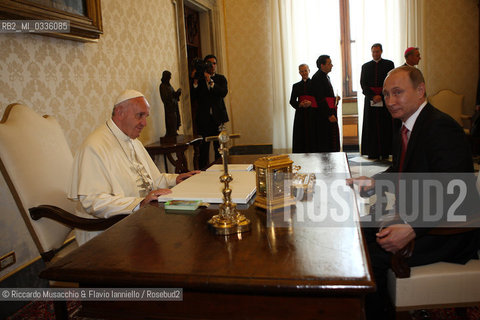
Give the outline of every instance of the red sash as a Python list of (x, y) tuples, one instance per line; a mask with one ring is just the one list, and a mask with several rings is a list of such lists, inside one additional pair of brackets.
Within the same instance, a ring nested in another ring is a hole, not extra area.
[(299, 102), (301, 102), (307, 100), (311, 102), (311, 107), (316, 108), (318, 107), (315, 97), (310, 95), (301, 95), (303, 96), (299, 96)]
[(381, 87), (369, 87), (371, 91), (372, 90), (373, 91), (375, 95), (381, 95), (383, 88)]
[(326, 97), (325, 99), (327, 103), (329, 108), (332, 109), (336, 109), (337, 105), (336, 107), (336, 97)]

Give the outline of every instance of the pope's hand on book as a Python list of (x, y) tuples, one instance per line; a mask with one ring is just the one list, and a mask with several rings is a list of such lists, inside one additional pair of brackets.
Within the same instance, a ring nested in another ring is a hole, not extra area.
[(140, 206), (141, 207), (143, 207), (149, 203), (153, 201), (158, 201), (158, 197), (162, 195), (164, 195), (172, 193), (173, 192), (169, 189), (157, 189), (148, 193), (146, 197), (141, 201)]

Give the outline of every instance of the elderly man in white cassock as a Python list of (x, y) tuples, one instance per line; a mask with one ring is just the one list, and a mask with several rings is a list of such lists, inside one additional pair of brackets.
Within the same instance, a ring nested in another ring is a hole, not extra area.
[[(94, 217), (105, 218), (118, 214), (129, 214), (145, 206), (152, 201), (156, 201), (160, 195), (171, 193), (169, 188), (200, 171), (194, 171), (182, 174), (161, 174), (158, 169), (141, 143), (137, 138), (146, 124), (146, 119), (149, 115), (149, 105), (143, 94), (134, 90), (126, 90), (116, 100), (112, 114), (112, 118), (108, 120), (87, 137), (75, 156), (71, 183), (68, 197), (73, 200), (78, 200), (76, 211), (77, 216), (90, 218)], [(101, 232), (89, 232), (81, 230), (76, 230), (76, 239), (80, 246)]]

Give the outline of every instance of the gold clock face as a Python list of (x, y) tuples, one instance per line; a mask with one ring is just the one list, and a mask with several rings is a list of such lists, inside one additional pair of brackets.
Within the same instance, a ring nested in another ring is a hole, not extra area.
[(288, 169), (289, 168), (285, 167), (284, 168), (274, 169), (272, 171), (272, 194), (273, 198), (277, 198), (287, 196), (289, 195), (288, 188), (285, 188), (285, 184), (288, 183), (288, 179), (289, 177), (288, 173)]
[(263, 168), (258, 168), (257, 171), (257, 196), (259, 196), (266, 197), (267, 193), (267, 186), (265, 169)]

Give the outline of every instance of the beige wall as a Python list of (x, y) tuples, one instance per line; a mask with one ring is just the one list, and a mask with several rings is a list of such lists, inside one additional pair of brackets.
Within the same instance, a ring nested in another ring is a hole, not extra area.
[[(141, 138), (144, 143), (154, 141), (164, 134), (163, 104), (160, 99), (158, 88), (163, 70), (167, 69), (172, 72), (172, 84), (176, 89), (179, 83), (178, 66), (177, 40), (174, 18), (174, 7), (171, 0), (102, 0), (103, 34), (98, 43), (83, 43), (36, 35), (20, 34), (0, 34), (0, 109), (1, 115), (9, 103), (20, 102), (31, 107), (40, 114), (47, 114), (55, 116), (61, 124), (73, 152), (77, 149), (85, 137), (97, 126), (109, 117), (115, 97), (125, 88), (133, 88), (143, 92), (151, 105), (151, 117)], [(2, 179), (0, 183), (0, 256), (14, 249), (17, 255), (17, 264), (1, 272), (0, 278), (32, 258), (32, 253), (36, 254), (36, 249), (28, 238), (28, 234)]]
[(84, 43), (26, 34), (0, 34), (0, 109), (2, 113), (7, 105), (14, 102), (23, 102), (40, 113), (53, 115), (60, 121), (73, 151), (77, 149), (85, 136), (108, 117), (111, 111), (115, 97), (124, 89), (133, 88), (143, 92), (147, 97), (152, 107), (149, 125), (142, 136), (143, 141), (152, 141), (157, 139), (164, 130), (163, 108), (158, 91), (162, 71), (168, 69), (173, 73), (172, 81), (173, 87), (178, 87), (178, 59), (174, 13), (174, 7), (171, 0), (130, 0), (118, 2), (117, 0), (101, 0), (104, 33), (98, 43)]
[(224, 0), (225, 8), (225, 25), (227, 41), (228, 76), (229, 92), (228, 97), (230, 101), (231, 111), (230, 117), (233, 131), (240, 134), (241, 138), (236, 140), (235, 144), (271, 144), (273, 140), (272, 105), (273, 86), (271, 70), (272, 62), (272, 40), (270, 16), (270, 6), (268, 0)]
[(464, 112), (471, 114), (474, 110), (476, 92), (479, 69), (479, 64), (478, 1), (472, 0), (458, 0), (454, 1), (444, 0), (425, 0), (424, 35), (425, 48), (421, 48), (422, 59), (419, 65), (425, 72), (427, 92), (430, 96), (442, 89), (450, 89), (465, 96), (464, 107)]

